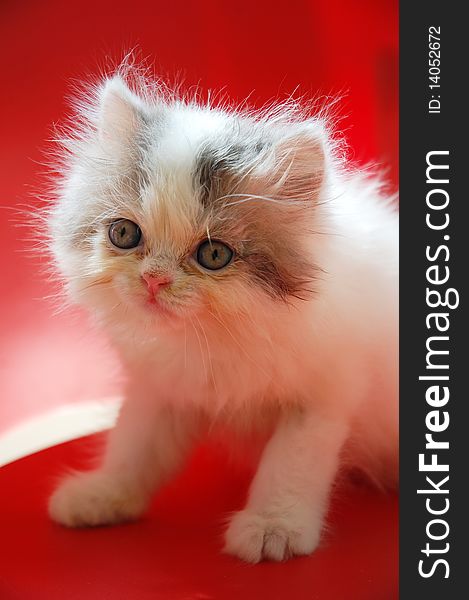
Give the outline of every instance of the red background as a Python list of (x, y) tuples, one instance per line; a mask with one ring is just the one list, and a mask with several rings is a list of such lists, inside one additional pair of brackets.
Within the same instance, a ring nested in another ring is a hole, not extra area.
[[(391, 187), (397, 186), (397, 0), (309, 0), (232, 2), (200, 1), (112, 0), (69, 2), (62, 0), (3, 0), (0, 4), (0, 162), (1, 176), (0, 216), (2, 228), (0, 239), (0, 432), (27, 417), (59, 404), (97, 397), (112, 392), (103, 363), (113, 361), (97, 334), (88, 332), (82, 316), (53, 316), (51, 303), (43, 298), (55, 290), (40, 271), (44, 259), (23, 250), (32, 247), (17, 211), (19, 204), (37, 204), (36, 196), (44, 192), (43, 161), (51, 124), (61, 119), (67, 110), (64, 98), (70, 91), (72, 82), (119, 60), (127, 50), (136, 46), (162, 76), (183, 76), (187, 86), (198, 84), (204, 89), (223, 89), (232, 99), (243, 100), (247, 95), (254, 104), (291, 94), (343, 94), (340, 109), (353, 160), (362, 163), (371, 161), (388, 167)], [(396, 501), (368, 492), (352, 493), (337, 514), (337, 534), (322, 554), (281, 566), (245, 567), (226, 557), (218, 558), (218, 544), (212, 536), (224, 511), (235, 509), (246, 485), (242, 477), (232, 481), (216, 461), (196, 460), (168, 498), (163, 517), (173, 505), (176, 534), (163, 533), (164, 547), (138, 527), (76, 534), (53, 529), (44, 516), (42, 481), (78, 450), (76, 444), (23, 460), (0, 471), (2, 514), (2, 550), (12, 544), (8, 559), (0, 562), (0, 600), (18, 598), (147, 598), (152, 590), (161, 598), (237, 598), (251, 594), (263, 598), (313, 598), (358, 600), (396, 598)], [(188, 510), (187, 498), (201, 493), (194, 479), (200, 476), (214, 494), (203, 519), (197, 511), (206, 510), (196, 501), (193, 518), (176, 513)], [(125, 538), (139, 550), (142, 563), (125, 577), (128, 549), (121, 555), (114, 544)], [(208, 524), (201, 549), (197, 545), (194, 518)], [(156, 573), (153, 583), (145, 588), (144, 577), (152, 568)], [(87, 561), (95, 569), (87, 579), (80, 570)], [(187, 579), (185, 585), (173, 584), (179, 576)], [(163, 572), (156, 554), (164, 553)], [(138, 573), (142, 580), (136, 583), (131, 573)], [(207, 570), (207, 561), (213, 561), (213, 571)]]

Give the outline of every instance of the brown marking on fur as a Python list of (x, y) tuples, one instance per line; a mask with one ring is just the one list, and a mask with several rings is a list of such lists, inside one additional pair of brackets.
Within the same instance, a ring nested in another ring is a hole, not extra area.
[[(289, 298), (308, 299), (314, 291), (314, 287), (313, 283), (317, 276), (318, 268), (304, 260), (294, 266), (282, 264), (277, 253), (274, 260), (269, 254), (251, 253), (246, 256), (245, 263), (248, 265), (249, 271), (271, 296), (280, 298), (287, 302)], [(298, 260), (298, 256), (292, 256), (291, 260)]]
[(230, 186), (229, 182), (236, 179), (236, 177), (239, 173), (235, 166), (237, 153), (241, 151), (240, 147), (231, 146), (227, 152), (222, 156), (207, 148), (202, 151), (198, 157), (194, 174), (196, 192), (203, 207), (207, 209), (212, 206), (214, 200), (222, 195), (224, 189)]
[(201, 155), (196, 172), (201, 202), (205, 209), (205, 219), (211, 236), (231, 244), (237, 252), (238, 259), (233, 263), (233, 268), (246, 272), (271, 296), (287, 302), (292, 297), (306, 299), (314, 292), (314, 282), (318, 277), (320, 270), (305, 253), (303, 242), (307, 228), (314, 216), (314, 204), (322, 183), (323, 173), (322, 167), (323, 155), (318, 142), (309, 140), (306, 148), (303, 139), (293, 138), (276, 147), (274, 156), (269, 157), (274, 165), (267, 173), (257, 174), (255, 167), (245, 173), (235, 170), (235, 155), (230, 160), (218, 158), (207, 150)]

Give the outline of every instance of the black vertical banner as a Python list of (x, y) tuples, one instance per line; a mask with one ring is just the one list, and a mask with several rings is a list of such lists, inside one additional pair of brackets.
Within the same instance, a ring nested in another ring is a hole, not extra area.
[(469, 169), (468, 86), (467, 41), (469, 37), (468, 23), (463, 14), (464, 2), (400, 2), (400, 202), (401, 228), (400, 251), (401, 278), (400, 291), (401, 347), (400, 429), (401, 433), (401, 510), (400, 597), (404, 600), (458, 599), (468, 597), (469, 557), (466, 535), (469, 518), (469, 435), (468, 404), (469, 354), (467, 316), (467, 282), (469, 275)]

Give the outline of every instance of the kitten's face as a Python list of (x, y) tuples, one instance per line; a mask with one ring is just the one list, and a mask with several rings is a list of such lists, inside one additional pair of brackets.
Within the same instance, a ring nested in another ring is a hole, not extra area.
[[(86, 258), (94, 264), (99, 277), (85, 293), (94, 289), (106, 305), (118, 302), (130, 310), (139, 311), (142, 317), (174, 325), (179, 317), (196, 318), (206, 311), (216, 319), (222, 313), (245, 309), (259, 296), (246, 286), (250, 276), (247, 253), (246, 230), (226, 210), (224, 219), (204, 207), (194, 196), (194, 190), (176, 195), (170, 183), (167, 190), (150, 185), (135, 203), (130, 202), (112, 217), (103, 218), (92, 234), (87, 234), (86, 243), (89, 253)], [(76, 283), (80, 289), (83, 282), (79, 278)]]
[(103, 87), (91, 118), (96, 130), (91, 127), (77, 140), (72, 142), (72, 155), (59, 202), (53, 211), (51, 228), (56, 258), (74, 298), (112, 319), (138, 314), (148, 324), (174, 325), (187, 319), (209, 318), (219, 323), (226, 314), (249, 314), (259, 309), (259, 303), (288, 301), (295, 297), (306, 297), (311, 290), (316, 268), (305, 243), (314, 219), (314, 204), (319, 193), (323, 172), (323, 154), (318, 126), (311, 123), (277, 124), (156, 98), (144, 100), (131, 92), (118, 77)]

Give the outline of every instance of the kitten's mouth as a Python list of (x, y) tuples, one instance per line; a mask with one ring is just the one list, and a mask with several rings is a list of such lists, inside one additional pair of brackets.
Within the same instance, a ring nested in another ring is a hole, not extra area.
[(147, 309), (151, 310), (154, 314), (155, 312), (164, 316), (174, 316), (174, 313), (158, 298), (153, 295), (148, 295), (145, 304)]

